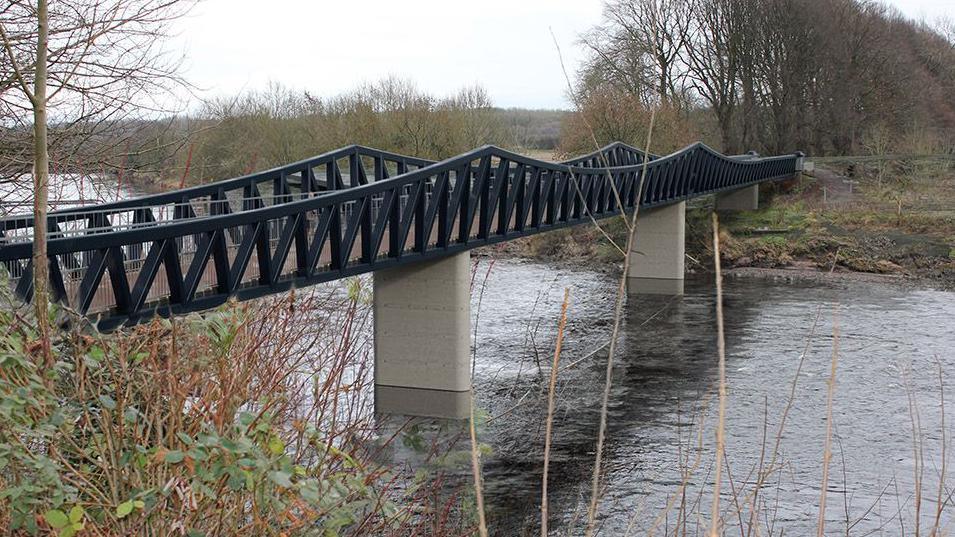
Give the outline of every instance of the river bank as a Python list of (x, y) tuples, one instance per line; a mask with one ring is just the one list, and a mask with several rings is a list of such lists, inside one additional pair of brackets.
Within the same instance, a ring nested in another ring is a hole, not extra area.
[[(895, 176), (859, 169), (819, 169), (812, 175), (791, 182), (765, 186), (761, 191), (761, 207), (758, 211), (720, 214), (723, 268), (759, 277), (811, 279), (814, 272), (867, 281), (917, 282), (943, 288), (955, 288), (955, 171), (936, 162), (931, 167), (901, 168)], [(603, 271), (617, 269), (622, 263), (620, 254), (595, 226), (582, 226), (518, 240), (484, 249), (490, 255), (523, 257), (589, 267)], [(688, 273), (710, 273), (712, 262), (710, 211), (713, 199), (705, 199), (687, 208), (686, 248)], [(626, 228), (618, 218), (601, 221), (604, 230), (619, 246), (626, 243)]]

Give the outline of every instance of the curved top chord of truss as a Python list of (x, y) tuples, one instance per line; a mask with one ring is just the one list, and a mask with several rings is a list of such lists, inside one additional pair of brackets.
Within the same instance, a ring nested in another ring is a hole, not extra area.
[(607, 145), (591, 153), (561, 162), (566, 165), (598, 168), (605, 167), (625, 166), (641, 164), (646, 160), (657, 160), (660, 156), (629, 145), (618, 141)]
[[(637, 206), (652, 207), (795, 175), (800, 154), (771, 157), (752, 155), (727, 157), (699, 142), (663, 157), (617, 142), (584, 156), (559, 163), (537, 160), (489, 145), (437, 162), (386, 152), (355, 145), (256, 174), (140, 198), (50, 213), (48, 249), (52, 296), (82, 313), (99, 313), (102, 327), (212, 307), (232, 296), (245, 299), (452, 253), (629, 211)], [(29, 301), (32, 296), (32, 216), (0, 219), (0, 261), (10, 273), (19, 296)]]
[[(407, 156), (358, 145), (350, 145), (308, 159), (231, 179), (119, 201), (74, 207), (51, 212), (57, 223), (86, 219), (92, 212), (118, 213), (138, 208), (186, 205), (186, 202), (201, 202), (221, 194), (245, 193), (250, 190), (257, 193), (255, 197), (267, 201), (271, 199), (288, 198), (289, 194), (281, 194), (262, 195), (262, 185), (282, 181), (282, 176), (301, 184), (303, 173), (309, 175), (316, 192), (330, 190), (326, 177), (335, 176), (339, 183), (338, 188), (347, 188), (367, 183), (369, 179), (367, 174), (368, 162), (356, 163), (363, 164), (354, 181), (349, 173), (342, 174), (342, 169), (351, 165), (356, 155), (364, 161), (372, 161), (375, 170), (373, 181), (389, 178), (389, 163), (392, 174), (400, 174), (437, 163), (436, 161)], [(560, 162), (565, 165), (592, 168), (639, 164), (643, 162), (647, 152), (621, 142), (613, 142), (591, 153)], [(25, 214), (0, 219), (2, 230), (32, 227), (32, 214)], [(659, 155), (649, 154), (649, 160), (657, 159)], [(384, 166), (380, 174), (377, 167)]]

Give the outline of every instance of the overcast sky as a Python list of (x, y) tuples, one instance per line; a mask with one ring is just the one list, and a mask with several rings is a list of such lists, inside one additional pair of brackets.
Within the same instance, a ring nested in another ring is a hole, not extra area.
[[(261, 89), (271, 81), (322, 96), (331, 96), (391, 74), (414, 80), (420, 88), (436, 95), (446, 95), (465, 85), (478, 83), (487, 89), (496, 105), (506, 107), (567, 108), (566, 85), (551, 32), (555, 35), (571, 77), (584, 54), (577, 43), (580, 34), (600, 21), (602, 0), (269, 0), (204, 0), (182, 24), (174, 46), (182, 49), (186, 59), (184, 75), (200, 89), (201, 96), (232, 95), (246, 89)], [(933, 20), (940, 16), (955, 18), (955, 0), (891, 0), (892, 4), (911, 17)]]

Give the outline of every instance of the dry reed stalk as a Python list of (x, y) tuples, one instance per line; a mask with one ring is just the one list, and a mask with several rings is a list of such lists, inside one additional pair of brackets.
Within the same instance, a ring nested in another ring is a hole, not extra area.
[[(609, 395), (612, 384), (612, 372), (622, 311), (622, 307), (626, 294), (626, 283), (630, 268), (633, 246), (635, 241), (640, 203), (648, 165), (656, 114), (656, 109), (652, 108), (648, 127), (646, 144), (644, 146), (644, 160), (637, 191), (637, 201), (629, 223), (612, 177), (608, 178), (621, 211), (621, 217), (629, 230), (626, 250), (621, 252), (624, 257), (621, 279), (615, 302), (614, 321), (607, 361), (604, 390), (602, 396), (601, 410), (592, 483), (591, 497), (588, 509), (588, 522), (585, 535), (590, 537), (594, 534), (599, 493), (599, 484), (603, 445), (605, 440)], [(581, 115), (595, 145), (599, 151), (599, 145), (594, 131), (575, 98), (574, 101), (577, 112)], [(555, 36), (554, 40), (571, 96), (575, 95), (567, 73)], [(619, 252), (621, 249), (592, 218), (594, 224)], [(658, 15), (659, 6), (655, 6), (654, 15)], [(604, 159), (603, 165), (609, 168), (609, 163)]]
[[(495, 263), (493, 258), (489, 263), (483, 279), (479, 293), (477, 309), (475, 316), (474, 327), (472, 336), (474, 344), (472, 351), (471, 376), (472, 386), (475, 373), (477, 350), (478, 350), (477, 341), (479, 326), (481, 309), (483, 304), (483, 299), (487, 286), (490, 275)], [(478, 265), (476, 262), (472, 270), (470, 287), (472, 291), (476, 281)]]
[[(551, 36), (558, 54), (558, 58), (567, 86), (568, 94), (590, 135), (595, 148), (599, 152), (600, 146), (593, 128), (589, 120), (586, 116), (575, 92), (564, 62), (561, 49), (551, 28)], [(626, 214), (624, 205), (616, 184), (608, 170), (607, 177), (616, 203), (620, 211), (620, 216), (625, 225), (630, 226)], [(626, 255), (598, 223), (590, 213), (585, 202), (584, 208), (593, 223), (604, 236), (617, 250)], [(571, 171), (570, 176), (579, 197), (584, 201), (575, 174)], [(598, 156), (604, 168), (611, 168), (609, 161), (601, 151)], [(649, 153), (649, 148), (645, 148), (645, 152)]]
[(790, 413), (794, 403), (799, 378), (816, 332), (823, 306), (819, 305), (817, 309), (804, 347), (799, 359), (794, 377), (790, 387), (790, 392), (776, 433), (773, 450), (770, 456), (770, 460), (765, 472), (760, 471), (757, 477), (757, 481), (753, 489), (750, 505), (751, 513), (749, 524), (749, 535), (756, 524), (758, 495), (766, 479), (775, 471), (783, 433)]
[[(581, 363), (594, 356), (605, 348), (611, 343), (607, 341), (594, 349), (582, 357), (562, 367), (561, 372), (566, 371), (575, 367)], [(639, 324), (633, 327), (634, 329), (643, 327), (644, 326), (657, 317), (673, 304), (677, 296), (675, 296), (651, 315), (645, 319)]]
[(743, 488), (737, 489), (736, 483), (732, 475), (732, 470), (727, 456), (723, 456), (723, 463), (725, 467), (727, 480), (730, 486), (730, 491), (732, 500), (735, 507), (735, 514), (737, 518), (741, 533), (742, 535), (743, 522), (742, 518), (743, 508), (739, 496)]
[(828, 383), (827, 406), (827, 419), (825, 443), (824, 449), (819, 511), (817, 530), (817, 537), (824, 537), (825, 525), (825, 516), (828, 482), (829, 465), (832, 454), (831, 444), (832, 440), (832, 433), (833, 405), (835, 390), (839, 348), (839, 338), (838, 305), (833, 314), (833, 341), (830, 379)]
[[(759, 513), (758, 498), (763, 485), (768, 477), (778, 470), (776, 464), (783, 433), (791, 410), (794, 403), (799, 378), (818, 325), (823, 306), (819, 305), (816, 310), (805, 345), (799, 359), (794, 377), (790, 387), (790, 391), (775, 437), (775, 444), (770, 459), (769, 464), (763, 467), (766, 440), (764, 429), (763, 449), (760, 458), (756, 481), (751, 492), (748, 496), (750, 513), (745, 535), (752, 535), (755, 530), (758, 536), (759, 530), (756, 518)], [(838, 255), (838, 250), (828, 271), (829, 275), (833, 272)]]
[[(663, 510), (658, 514), (650, 528), (647, 532), (648, 537), (652, 537), (657, 529), (664, 523), (666, 518), (676, 502), (677, 498), (681, 499), (681, 510), (685, 510), (685, 492), (695, 471), (699, 468), (702, 462), (702, 458), (704, 443), (705, 419), (705, 411), (699, 411), (699, 423), (696, 434), (696, 454), (692, 464), (689, 464), (689, 449), (687, 450), (686, 463), (681, 460), (681, 482), (677, 489), (677, 492), (669, 498)], [(629, 527), (623, 537), (628, 537), (632, 528)]]
[(941, 436), (941, 464), (937, 496), (936, 514), (933, 529), (930, 535), (935, 536), (939, 535), (941, 518), (942, 512), (946, 503), (943, 499), (945, 492), (945, 479), (947, 467), (947, 444), (945, 422), (945, 416), (944, 377), (941, 363), (936, 355), (936, 361), (938, 368), (938, 372), (940, 396), (941, 422), (940, 426)]
[[(591, 492), (591, 497), (588, 509), (588, 520), (585, 535), (591, 537), (595, 529), (603, 446), (605, 439), (609, 398), (612, 382), (612, 373), (622, 311), (623, 302), (626, 296), (626, 285), (631, 263), (631, 257), (636, 234), (640, 202), (645, 181), (657, 109), (652, 108), (648, 128), (643, 165), (637, 190), (637, 202), (628, 223), (622, 202), (612, 177), (608, 177), (623, 220), (628, 230), (626, 250), (621, 249), (598, 223), (594, 217), (590, 215), (592, 223), (602, 234), (624, 257), (621, 279), (615, 302), (613, 328), (609, 345), (604, 388), (603, 392)], [(564, 63), (559, 45), (552, 31), (551, 32), (568, 88), (578, 113), (582, 117), (597, 150), (600, 148), (594, 131), (578, 103)], [(573, 173), (569, 173), (580, 196), (579, 187)], [(605, 157), (601, 156), (605, 167), (610, 167)], [(659, 7), (655, 6), (654, 16), (657, 16)]]
[[(610, 390), (611, 392), (613, 366), (622, 315), (623, 303), (626, 297), (626, 287), (632, 256), (628, 254), (633, 250), (637, 229), (637, 220), (639, 212), (639, 202), (634, 208), (630, 223), (626, 251), (622, 272), (615, 300), (614, 319), (607, 361), (604, 386), (602, 397), (600, 418), (592, 483), (591, 498), (588, 510), (588, 522), (585, 535), (591, 537), (594, 533), (596, 521), (597, 504), (599, 497), (599, 483), (603, 446), (605, 439)], [(653, 109), (651, 115), (645, 151), (649, 151), (651, 144), (656, 111)], [(649, 156), (645, 156), (643, 169), (637, 191), (638, 198), (642, 195)]]
[(914, 515), (915, 535), (917, 537), (921, 534), (921, 510), (924, 468), (924, 447), (923, 434), (921, 426), (921, 418), (913, 387), (910, 383), (909, 375), (903, 371), (905, 381), (912, 431), (912, 441), (914, 464), (914, 505), (915, 511)]
[(713, 211), (712, 218), (713, 246), (716, 292), (717, 341), (718, 357), (718, 375), (719, 379), (718, 396), (718, 418), (716, 434), (716, 456), (713, 497), (709, 537), (717, 537), (720, 525), (720, 518), (719, 514), (722, 461), (724, 448), (726, 393), (725, 364), (725, 344), (722, 299), (722, 280), (720, 254), (719, 225), (717, 213)]
[[(473, 481), (478, 514), (478, 529), (480, 537), (487, 537), (488, 533), (484, 508), (481, 473), (475, 422), (475, 414), (473, 392), (473, 383), (475, 371), (477, 348), (476, 342), (481, 306), (488, 279), (494, 264), (493, 259), (488, 266), (480, 292), (478, 303), (478, 310), (475, 316), (474, 338), (475, 343), (472, 355), (471, 373), (472, 391), (470, 399), (469, 424), (470, 450)], [(472, 273), (472, 289), (474, 283), (475, 267)]]
[(570, 294), (569, 288), (565, 288), (564, 298), (562, 306), (550, 376), (548, 394), (548, 406), (545, 429), (544, 462), (542, 480), (541, 527), (541, 537), (547, 537), (548, 515), (548, 477), (551, 441), (551, 436), (555, 403), (555, 395), (557, 378), (559, 371), (559, 362), (562, 345)]
[[(609, 346), (609, 340), (595, 348), (582, 357), (572, 362), (561, 367), (558, 374), (572, 369), (587, 360), (593, 357), (598, 353)], [(488, 418), (486, 423), (490, 423), (508, 415), (527, 402), (527, 397), (530, 393), (530, 389), (514, 405), (498, 414)], [(661, 314), (672, 305), (677, 297), (674, 297), (650, 316), (645, 319), (639, 324), (633, 327), (634, 329), (642, 327), (646, 325)]]
[(474, 483), (474, 488), (477, 506), (479, 526), (479, 535), (482, 537), (487, 537), (488, 533), (484, 510), (484, 506), (479, 459), (474, 416), (474, 403), (472, 394), (470, 405), (469, 424), (469, 428), (471, 447), (471, 460)]

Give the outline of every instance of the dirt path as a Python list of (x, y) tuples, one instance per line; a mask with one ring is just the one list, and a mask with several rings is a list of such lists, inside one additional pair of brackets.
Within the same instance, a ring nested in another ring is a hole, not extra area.
[(816, 181), (814, 185), (813, 193), (822, 199), (825, 204), (849, 203), (858, 200), (858, 190), (854, 187), (858, 182), (850, 179), (831, 170), (824, 168), (817, 168), (813, 176)]

